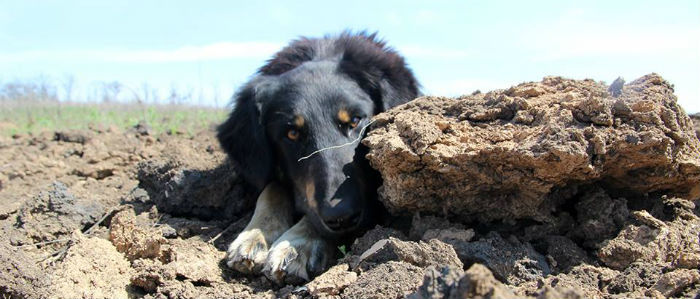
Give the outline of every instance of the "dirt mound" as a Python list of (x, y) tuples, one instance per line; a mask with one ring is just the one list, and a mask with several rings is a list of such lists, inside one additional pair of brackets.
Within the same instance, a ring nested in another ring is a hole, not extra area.
[(700, 175), (700, 147), (690, 120), (676, 104), (669, 83), (654, 74), (611, 89), (601, 83), (553, 78), (496, 91), (454, 99), (426, 97), (376, 117), (376, 125), (365, 142), (371, 149), (369, 160), (385, 177), (380, 199), (396, 214), (341, 249), (346, 255), (333, 267), (307, 284), (278, 287), (264, 277), (243, 276), (228, 269), (222, 261), (227, 246), (250, 219), (254, 196), (234, 173), (210, 130), (191, 137), (180, 135), (153, 136), (145, 123), (132, 130), (101, 129), (47, 133), (0, 140), (0, 263), (0, 295), (11, 298), (527, 298), (695, 298), (700, 291), (700, 208), (697, 204)]
[[(247, 298), (275, 296), (267, 282), (250, 281), (244, 277), (237, 277), (220, 265), (226, 246), (249, 219), (251, 199), (240, 195), (246, 186), (236, 185), (235, 174), (226, 166), (224, 153), (216, 147), (214, 132), (207, 131), (192, 137), (172, 135), (152, 136), (136, 130), (122, 131), (111, 129), (46, 133), (3, 139), (0, 144), (0, 258), (5, 266), (0, 271), (0, 295), (11, 298), (125, 298), (144, 297), (167, 298)], [(182, 215), (199, 216), (203, 218), (184, 218), (161, 212), (174, 206)], [(217, 210), (217, 215), (234, 211), (225, 220), (201, 212)], [(180, 203), (166, 202), (161, 196), (169, 192), (170, 200), (181, 199)], [(212, 180), (222, 184), (209, 185)]]
[(368, 157), (372, 166), (380, 171), (385, 182), (379, 191), (382, 202), (394, 213), (423, 211), (447, 216), (454, 215), (468, 217), (483, 221), (514, 219), (552, 220), (552, 211), (573, 198), (580, 186), (598, 183), (627, 194), (643, 194), (660, 191), (695, 197), (700, 196), (700, 142), (695, 135), (692, 122), (677, 104), (671, 84), (653, 73), (623, 86), (618, 97), (613, 97), (605, 85), (589, 80), (578, 81), (549, 76), (541, 82), (523, 84), (507, 89), (453, 99), (436, 97), (419, 98), (376, 117), (374, 127), (363, 142), (370, 150)]
[(106, 240), (99, 238), (86, 238), (80, 233), (75, 233), (72, 238), (73, 242), (66, 252), (62, 261), (58, 263), (50, 276), (51, 284), (48, 289), (51, 294), (60, 294), (60, 297), (69, 298), (128, 298), (129, 279), (133, 270), (127, 260)]

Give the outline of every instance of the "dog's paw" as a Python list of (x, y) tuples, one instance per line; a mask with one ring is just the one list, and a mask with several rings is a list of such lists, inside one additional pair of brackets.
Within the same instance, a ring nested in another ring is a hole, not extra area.
[(260, 229), (250, 229), (239, 234), (239, 235), (230, 245), (226, 255), (226, 265), (239, 272), (249, 274), (255, 274), (260, 273), (268, 255), (268, 245), (264, 235)]
[(306, 225), (299, 223), (281, 236), (272, 246), (269, 252), (262, 272), (271, 280), (278, 284), (290, 284), (297, 285), (309, 280), (327, 268), (328, 263), (332, 258), (333, 253), (331, 244), (313, 232), (309, 232), (310, 227), (306, 227)]

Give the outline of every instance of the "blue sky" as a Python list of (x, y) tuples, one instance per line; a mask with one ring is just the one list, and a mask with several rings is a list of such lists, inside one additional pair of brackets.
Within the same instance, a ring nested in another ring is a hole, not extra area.
[(657, 72), (675, 84), (680, 103), (689, 112), (700, 112), (700, 1), (341, 1), (0, 1), (0, 82), (41, 77), (59, 85), (71, 74), (77, 84), (74, 98), (88, 98), (98, 82), (119, 81), (136, 93), (142, 93), (145, 84), (157, 91), (156, 97), (164, 98), (170, 89), (193, 93), (193, 104), (225, 104), (233, 91), (246, 81), (265, 60), (290, 40), (300, 36), (320, 36), (348, 29), (376, 31), (404, 55), (421, 82), (425, 94), (454, 95), (507, 87), (525, 81), (539, 81), (543, 76), (556, 75), (579, 79), (588, 78), (610, 82), (620, 75), (629, 81), (651, 72)]

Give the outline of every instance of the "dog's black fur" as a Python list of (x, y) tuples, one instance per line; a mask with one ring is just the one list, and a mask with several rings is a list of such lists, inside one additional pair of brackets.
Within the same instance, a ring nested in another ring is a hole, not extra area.
[(376, 202), (376, 189), (379, 179), (364, 157), (368, 150), (358, 142), (348, 146), (320, 152), (304, 160), (298, 160), (321, 148), (348, 143), (356, 140), (373, 115), (413, 99), (419, 94), (419, 84), (401, 56), (373, 34), (344, 32), (338, 36), (316, 39), (302, 38), (293, 42), (270, 59), (235, 96), (235, 106), (229, 117), (218, 129), (218, 140), (245, 179), (260, 190), (273, 180), (283, 183), (294, 197), (297, 210), (306, 214), (320, 233), (326, 236), (341, 236), (371, 221), (371, 202)]

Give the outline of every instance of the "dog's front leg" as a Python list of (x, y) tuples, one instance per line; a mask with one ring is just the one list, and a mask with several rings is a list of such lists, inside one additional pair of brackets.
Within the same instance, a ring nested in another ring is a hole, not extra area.
[(293, 224), (293, 204), (287, 193), (279, 183), (274, 182), (267, 185), (257, 199), (255, 210), (250, 222), (238, 236), (230, 245), (226, 257), (226, 264), (230, 267), (242, 273), (255, 274), (260, 273), (268, 254), (269, 246)]
[(327, 268), (328, 263), (333, 257), (334, 247), (332, 242), (324, 239), (317, 232), (305, 215), (298, 223), (284, 233), (280, 238), (275, 241), (270, 250), (264, 267), (263, 272), (268, 278), (279, 284), (286, 283), (297, 284), (308, 280), (314, 275), (318, 274)]

